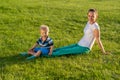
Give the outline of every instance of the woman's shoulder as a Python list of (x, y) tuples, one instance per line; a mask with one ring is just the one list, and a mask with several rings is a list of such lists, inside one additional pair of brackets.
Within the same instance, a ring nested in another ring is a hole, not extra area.
[(94, 23), (95, 26), (99, 26), (97, 22)]
[(100, 28), (97, 22), (96, 21), (93, 25), (94, 30), (95, 29), (98, 29), (99, 31)]

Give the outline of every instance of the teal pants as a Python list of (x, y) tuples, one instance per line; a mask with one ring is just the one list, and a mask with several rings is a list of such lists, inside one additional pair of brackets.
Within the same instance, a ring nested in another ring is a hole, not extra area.
[(87, 47), (80, 46), (77, 44), (71, 44), (73, 45), (66, 46), (59, 48), (58, 48), (54, 50), (53, 51), (52, 56), (58, 56), (70, 54), (76, 54), (89, 53), (90, 51), (91, 50)]

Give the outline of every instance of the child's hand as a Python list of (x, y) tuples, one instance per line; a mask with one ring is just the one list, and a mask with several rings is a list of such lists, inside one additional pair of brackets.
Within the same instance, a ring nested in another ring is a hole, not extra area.
[(51, 53), (47, 54), (50, 56), (53, 54)]
[(27, 50), (30, 52), (34, 50), (32, 49)]

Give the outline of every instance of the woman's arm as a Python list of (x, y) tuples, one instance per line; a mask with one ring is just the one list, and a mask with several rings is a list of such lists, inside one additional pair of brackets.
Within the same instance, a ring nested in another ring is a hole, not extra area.
[(48, 55), (52, 55), (53, 50), (53, 46), (50, 46), (50, 51)]
[(94, 36), (96, 39), (96, 41), (99, 47), (103, 53), (103, 54), (107, 54), (105, 51), (105, 50), (102, 43), (100, 39), (100, 31), (97, 29), (95, 29), (94, 32)]

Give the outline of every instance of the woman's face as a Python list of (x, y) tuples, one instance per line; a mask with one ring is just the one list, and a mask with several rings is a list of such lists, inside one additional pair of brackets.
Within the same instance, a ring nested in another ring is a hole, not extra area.
[(94, 23), (96, 21), (97, 17), (96, 13), (94, 12), (89, 12), (88, 15), (88, 19), (90, 23)]

